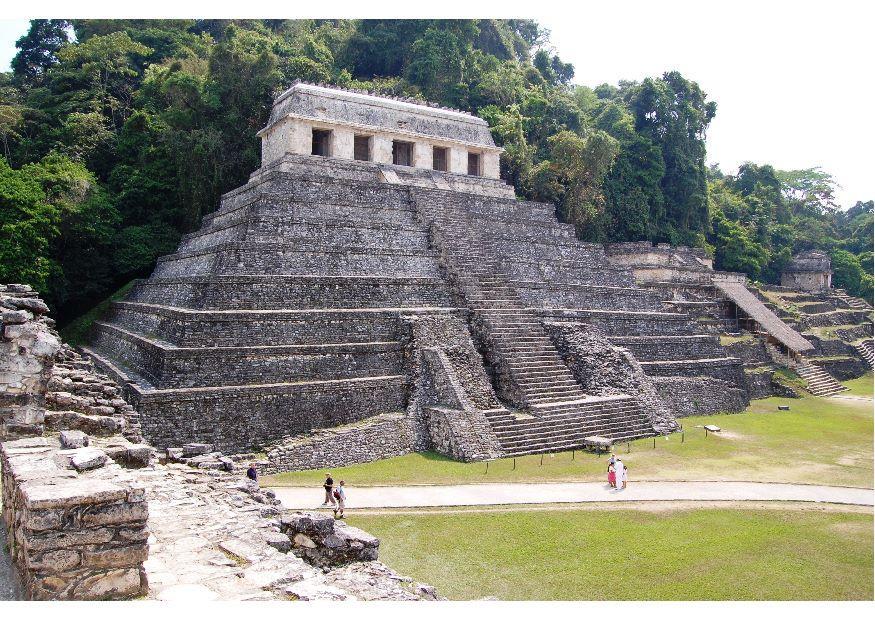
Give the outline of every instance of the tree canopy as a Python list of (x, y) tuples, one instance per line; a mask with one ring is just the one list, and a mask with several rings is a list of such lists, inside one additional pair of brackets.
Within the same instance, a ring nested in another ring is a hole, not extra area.
[(835, 282), (855, 294), (872, 295), (872, 201), (859, 203), (846, 212), (836, 208), (833, 177), (817, 168), (784, 172), (766, 164), (745, 164), (732, 176), (705, 167), (705, 136), (718, 108), (695, 82), (677, 72), (593, 88), (572, 85), (576, 69), (550, 50), (547, 33), (532, 20), (32, 20), (28, 33), (19, 39), (11, 73), (0, 74), (0, 236), (0, 280), (26, 282), (38, 287), (66, 322), (131, 278), (148, 274), (158, 256), (173, 251), (181, 235), (197, 228), (203, 215), (216, 208), (220, 194), (242, 184), (261, 161), (257, 131), (265, 124), (273, 98), (297, 79), (417, 98), (470, 111), (487, 119), (497, 143), (504, 147), (501, 172), (523, 198), (555, 202), (559, 218), (574, 224), (581, 238), (596, 241), (647, 240), (695, 245), (713, 252), (717, 267), (742, 271), (772, 283), (794, 252), (812, 247), (827, 250), (837, 262)]

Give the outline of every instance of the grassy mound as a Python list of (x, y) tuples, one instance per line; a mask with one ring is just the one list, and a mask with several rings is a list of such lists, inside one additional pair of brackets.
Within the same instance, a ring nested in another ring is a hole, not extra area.
[(134, 283), (134, 279), (120, 288), (107, 298), (100, 302), (90, 310), (72, 321), (59, 331), (64, 341), (72, 346), (77, 346), (86, 342), (88, 337), (89, 332), (94, 322), (99, 320), (107, 311), (111, 303), (124, 297), (130, 290)]

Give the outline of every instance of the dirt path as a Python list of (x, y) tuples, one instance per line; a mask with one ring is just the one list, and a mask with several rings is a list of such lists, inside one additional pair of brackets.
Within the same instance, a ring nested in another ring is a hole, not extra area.
[[(542, 483), (509, 483), (450, 485), (428, 485), (384, 487), (347, 488), (348, 508), (406, 508), (577, 503), (604, 502), (689, 501), (759, 501), (808, 502), (873, 506), (875, 494), (872, 489), (798, 484), (742, 482), (631, 482), (626, 490), (611, 489), (606, 483), (590, 482)], [(296, 509), (318, 509), (322, 488), (297, 487), (278, 487), (273, 489), (285, 507)]]

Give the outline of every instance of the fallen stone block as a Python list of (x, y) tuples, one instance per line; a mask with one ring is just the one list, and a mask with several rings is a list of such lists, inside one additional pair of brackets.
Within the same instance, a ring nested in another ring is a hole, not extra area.
[(301, 533), (309, 535), (325, 536), (333, 533), (335, 526), (335, 520), (332, 516), (315, 513), (293, 513), (289, 514), (284, 514), (281, 518), (281, 531), (292, 534)]
[(71, 465), (78, 471), (92, 470), (103, 466), (107, 462), (108, 458), (106, 454), (102, 451), (94, 448), (87, 447), (75, 450), (70, 460)]
[(11, 298), (7, 298), (7, 303), (16, 308), (23, 310), (27, 310), (36, 314), (47, 314), (49, 311), (49, 307), (41, 300), (37, 298), (27, 298), (13, 297)]
[(77, 430), (66, 430), (60, 432), (60, 442), (63, 449), (75, 449), (85, 447), (89, 445), (89, 439), (88, 435), (81, 431)]
[(213, 451), (213, 444), (195, 443), (188, 443), (183, 446), (183, 457), (191, 457), (208, 454)]

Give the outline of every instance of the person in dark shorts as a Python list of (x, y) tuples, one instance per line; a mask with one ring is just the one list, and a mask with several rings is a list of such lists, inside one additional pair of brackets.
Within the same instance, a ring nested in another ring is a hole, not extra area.
[(323, 486), (325, 491), (325, 500), (321, 506), (336, 505), (336, 501), (333, 495), (333, 490), (334, 482), (330, 474), (331, 473), (326, 473), (326, 479)]

